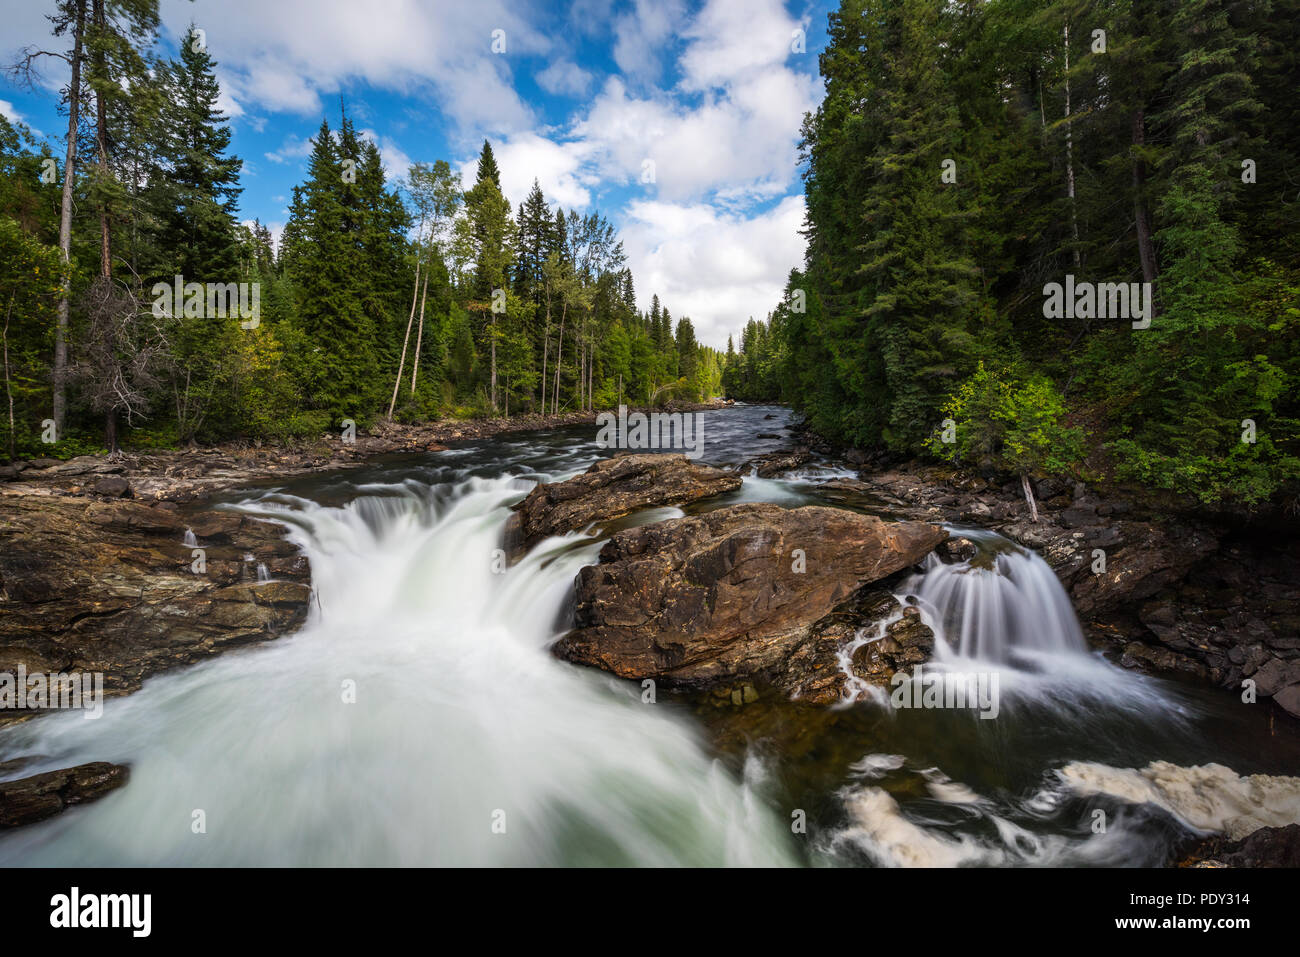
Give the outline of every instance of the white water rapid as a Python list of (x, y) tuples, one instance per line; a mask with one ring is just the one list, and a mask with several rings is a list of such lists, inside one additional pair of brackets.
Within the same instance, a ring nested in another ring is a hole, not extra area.
[[(129, 698), (109, 700), (99, 721), (60, 713), (7, 731), (9, 746), (44, 757), (29, 773), (98, 759), (131, 764), (130, 785), (86, 807), (8, 836), (0, 845), (0, 864), (247, 864), (283, 865), (553, 864), (742, 865), (791, 863), (788, 829), (753, 792), (750, 785), (706, 755), (693, 725), (663, 704), (642, 704), (639, 689), (556, 660), (548, 653), (577, 568), (594, 560), (594, 546), (553, 539), (502, 575), (492, 571), (507, 507), (530, 483), (506, 477), (432, 486), (417, 482), (367, 486), (345, 507), (331, 508), (277, 493), (239, 507), (286, 523), (311, 562), (316, 597), (309, 621), (297, 635), (152, 680)], [(752, 760), (745, 779), (762, 777)]]

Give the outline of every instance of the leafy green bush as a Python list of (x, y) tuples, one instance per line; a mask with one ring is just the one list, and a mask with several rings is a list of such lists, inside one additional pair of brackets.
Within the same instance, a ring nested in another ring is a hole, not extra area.
[(1023, 376), (1013, 369), (988, 370), (981, 361), (977, 369), (944, 404), (942, 414), (952, 421), (949, 429), (942, 425), (927, 442), (928, 449), (943, 460), (959, 465), (987, 468), (1024, 475), (1039, 472), (1058, 474), (1075, 471), (1084, 455), (1083, 431), (1064, 425), (1066, 409), (1064, 401), (1051, 380), (1041, 375)]

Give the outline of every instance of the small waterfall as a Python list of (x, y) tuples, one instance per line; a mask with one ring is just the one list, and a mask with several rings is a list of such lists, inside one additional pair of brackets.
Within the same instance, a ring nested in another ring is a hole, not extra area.
[(258, 562), (256, 568), (257, 580), (260, 582), (266, 582), (271, 581), (271, 576), (268, 569), (264, 563)]
[(1041, 656), (1087, 654), (1086, 643), (1068, 596), (1054, 572), (1041, 556), (989, 531), (953, 529), (953, 535), (973, 541), (978, 552), (969, 560), (945, 563), (932, 553), (922, 572), (905, 583), (904, 593), (915, 600), (925, 620), (941, 640), (936, 647), (936, 656), (969, 659), (995, 664), (1022, 665)]
[(187, 528), (184, 534), (183, 540), (183, 544), (187, 546), (197, 546), (198, 542), (197, 538), (191, 528)]

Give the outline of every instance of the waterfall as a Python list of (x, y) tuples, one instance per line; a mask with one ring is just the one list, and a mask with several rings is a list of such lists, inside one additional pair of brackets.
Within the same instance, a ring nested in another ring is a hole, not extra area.
[[(97, 722), (59, 713), (0, 731), (1, 752), (41, 755), (37, 772), (99, 759), (132, 765), (129, 785), (103, 799), (0, 839), (0, 865), (590, 865), (773, 865), (796, 861), (789, 825), (758, 794), (764, 772), (751, 761), (738, 773), (710, 757), (694, 724), (670, 703), (642, 703), (640, 687), (558, 661), (550, 653), (579, 568), (594, 561), (599, 544), (579, 537), (545, 541), (509, 570), (495, 560), (509, 506), (532, 483), (500, 477), (362, 485), (338, 508), (275, 491), (235, 507), (246, 514), (283, 523), (310, 560), (315, 596), (308, 621), (298, 634), (150, 680), (131, 697), (111, 700)], [(206, 831), (193, 830), (201, 810)]]
[(191, 527), (187, 528), (183, 537), (183, 544), (187, 546), (198, 546), (198, 541)]
[(997, 534), (981, 530), (952, 529), (953, 536), (969, 539), (978, 549), (970, 560), (946, 563), (931, 553), (922, 572), (906, 583), (902, 592), (914, 599), (937, 638), (936, 657), (969, 659), (992, 664), (1023, 666), (1046, 656), (1086, 654), (1087, 646), (1066, 591), (1043, 558)]

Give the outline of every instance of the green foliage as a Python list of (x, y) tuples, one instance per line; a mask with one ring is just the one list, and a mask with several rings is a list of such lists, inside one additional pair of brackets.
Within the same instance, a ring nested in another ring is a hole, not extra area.
[(1026, 475), (1034, 473), (1060, 474), (1075, 471), (1084, 457), (1083, 430), (1065, 426), (1066, 406), (1052, 382), (1042, 375), (1021, 376), (1012, 370), (989, 371), (981, 361), (975, 371), (944, 404), (941, 411), (954, 427), (950, 433), (946, 422), (926, 441), (929, 452), (954, 464)]
[[(764, 334), (753, 333), (726, 365), (727, 392), (738, 397), (785, 397), (821, 432), (851, 443), (988, 463), (1012, 471), (1068, 469), (1078, 458), (1077, 433), (1062, 421), (1088, 422), (1088, 446), (1109, 445), (1117, 477), (1217, 504), (1255, 504), (1298, 491), (1300, 444), (1296, 217), (1300, 196), (1274, 187), (1299, 154), (1294, 83), (1300, 2), (1249, 4), (1228, 0), (1006, 0), (942, 5), (911, 0), (845, 0), (829, 20), (827, 49), (819, 59), (826, 97), (803, 124), (808, 246), (804, 268), (794, 272)], [(1041, 287), (1070, 273), (1077, 282), (1150, 282), (1156, 305), (1149, 328), (1093, 317), (1045, 319)], [(944, 413), (961, 421), (957, 446), (937, 445), (932, 437)], [(1245, 157), (1256, 160), (1258, 183), (1243, 180)], [(1240, 440), (1247, 419), (1256, 422), (1257, 441)], [(1096, 49), (1095, 25), (1106, 26), (1107, 49)]]

